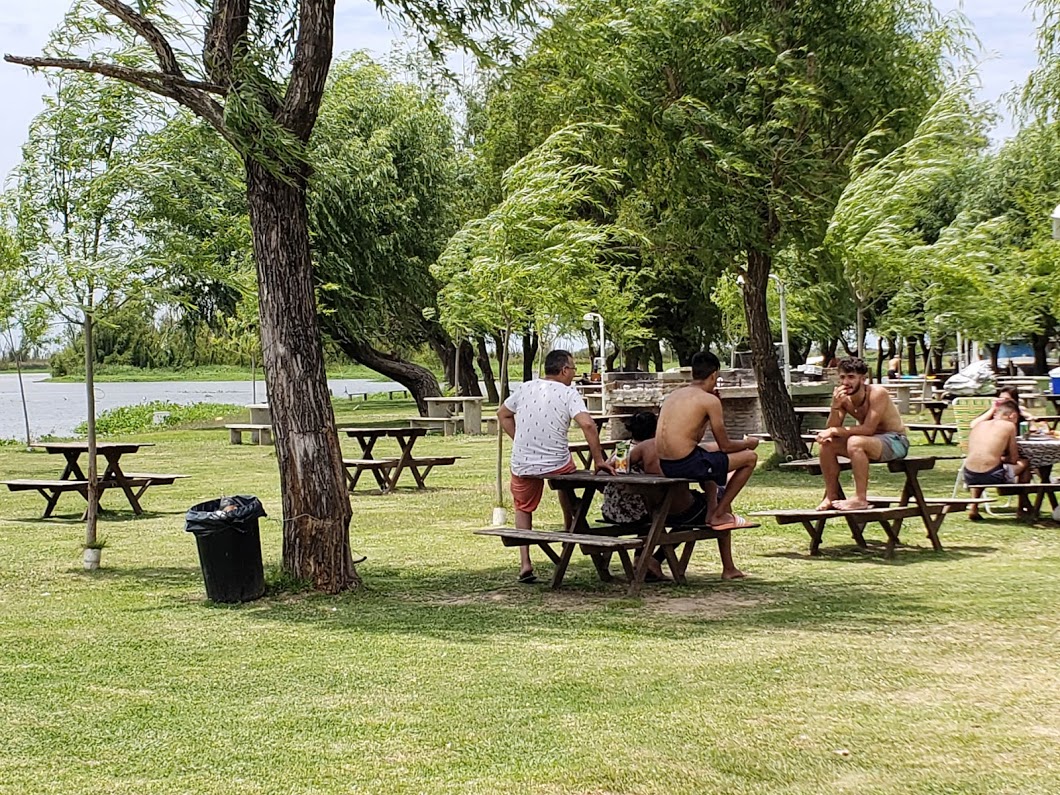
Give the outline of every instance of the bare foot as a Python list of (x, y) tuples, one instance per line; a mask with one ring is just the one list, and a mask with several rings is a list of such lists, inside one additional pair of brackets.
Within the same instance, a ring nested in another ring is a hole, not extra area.
[(846, 500), (836, 501), (833, 506), (839, 510), (848, 511), (869, 509), (872, 506), (866, 501), (860, 501), (856, 499), (848, 499)]
[(825, 497), (815, 510), (822, 511), (829, 510), (833, 509), (833, 502), (831, 498)]
[(722, 575), (722, 580), (732, 580), (746, 578), (746, 574), (735, 568), (723, 570)]

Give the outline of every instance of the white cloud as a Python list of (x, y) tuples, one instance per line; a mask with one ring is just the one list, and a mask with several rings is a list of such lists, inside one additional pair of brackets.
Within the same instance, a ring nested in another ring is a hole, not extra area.
[[(1022, 82), (1035, 63), (1034, 21), (1022, 0), (964, 0), (963, 10), (973, 23), (983, 45), (984, 52), (996, 56), (982, 64), (983, 99), (995, 101)], [(14, 65), (0, 63), (0, 95), (3, 99), (4, 111), (0, 116), (0, 175), (7, 175), (20, 159), (20, 148), (30, 121), (42, 107), (40, 97), (47, 89), (44, 78)], [(59, 24), (71, 0), (4, 0), (0, 12), (0, 52), (27, 55), (38, 55), (50, 31)], [(378, 57), (385, 56), (399, 35), (380, 15), (373, 2), (366, 0), (337, 0), (335, 50), (337, 54), (356, 49), (366, 49)], [(1011, 135), (1013, 127), (1006, 110), (1004, 121), (994, 133), (998, 139)], [(939, 9), (945, 13), (958, 7), (959, 0), (936, 0)]]

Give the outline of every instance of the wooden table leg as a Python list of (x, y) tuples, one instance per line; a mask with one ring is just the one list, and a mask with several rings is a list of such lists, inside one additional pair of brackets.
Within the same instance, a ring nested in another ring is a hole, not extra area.
[[(407, 467), (412, 456), (412, 451), (417, 435), (400, 433), (395, 435), (401, 449), (401, 455), (395, 467), (385, 479), (386, 481), (385, 494), (394, 491), (401, 473)], [(425, 488), (424, 481), (420, 474), (414, 467), (410, 467), (419, 488)]]
[[(924, 526), (935, 551), (942, 551), (942, 546), (938, 536), (938, 532), (944, 519), (945, 514), (941, 510), (933, 516), (919, 483), (916, 471), (907, 469), (905, 473), (906, 480), (899, 501), (900, 506), (908, 505), (910, 497), (914, 499)], [(894, 532), (894, 544), (898, 544), (898, 538), (904, 518), (899, 517), (893, 520)]]
[[(137, 496), (133, 491), (128, 479), (121, 470), (119, 462), (121, 454), (108, 452), (104, 454), (108, 464), (103, 476), (102, 480), (112, 479), (121, 487), (136, 515), (142, 514), (142, 510)], [(97, 492), (97, 504), (102, 492), (100, 488)]]
[(634, 570), (634, 577), (629, 586), (628, 595), (633, 596), (638, 595), (643, 585), (652, 556), (658, 544), (659, 537), (665, 530), (665, 523), (671, 507), (676, 489), (681, 483), (669, 486), (663, 499), (654, 509), (652, 523), (644, 542), (641, 553)]
[[(567, 532), (589, 534), (590, 530), (586, 518), (596, 490), (596, 486), (585, 486), (582, 498), (577, 498), (573, 488), (565, 485), (562, 489), (570, 503), (574, 512), (571, 526), (567, 528)], [(577, 543), (563, 543), (560, 557), (556, 564), (551, 585), (551, 589), (557, 589), (561, 585), (575, 547)]]

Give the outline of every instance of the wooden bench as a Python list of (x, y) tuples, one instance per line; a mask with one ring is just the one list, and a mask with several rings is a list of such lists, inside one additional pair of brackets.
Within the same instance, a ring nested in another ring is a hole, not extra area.
[[(387, 483), (391, 470), (398, 466), (400, 459), (396, 458), (343, 459), (348, 485), (348, 490), (352, 492), (356, 486), (362, 474), (367, 471), (372, 473), (381, 490), (386, 491), (388, 487)], [(409, 458), (404, 467), (412, 472), (419, 488), (425, 488), (425, 480), (434, 467), (453, 465), (462, 456), (435, 456), (429, 457)]]
[(914, 505), (894, 507), (882, 507), (851, 511), (832, 510), (784, 509), (752, 512), (752, 516), (770, 516), (780, 525), (799, 523), (804, 527), (811, 539), (810, 554), (815, 556), (820, 554), (819, 550), (825, 524), (830, 519), (841, 518), (846, 521), (856, 544), (861, 548), (867, 548), (863, 533), (866, 525), (873, 522), (879, 523), (885, 529), (888, 539), (885, 555), (891, 557), (898, 540), (896, 521), (920, 515), (920, 508)]
[(242, 440), (243, 434), (249, 432), (252, 444), (268, 445), (273, 443), (272, 434), (272, 426), (267, 424), (239, 423), (235, 424), (228, 424), (224, 426), (230, 432), (230, 444), (237, 445), (242, 444)]
[(953, 438), (959, 428), (955, 425), (951, 425), (919, 423), (907, 423), (906, 428), (910, 431), (918, 431), (923, 433), (926, 439), (928, 444), (937, 444), (936, 438), (941, 434), (944, 444), (953, 444)]
[[(63, 480), (35, 479), (14, 479), (0, 482), (13, 492), (24, 491), (37, 491), (46, 501), (43, 519), (51, 516), (62, 493), (77, 492), (87, 501), (88, 497), (88, 481), (72, 479)], [(134, 495), (135, 501), (139, 499), (149, 487), (156, 485), (170, 485), (177, 479), (189, 477), (187, 475), (162, 473), (124, 473), (125, 481), (123, 485), (136, 490)], [(123, 484), (115, 480), (98, 480), (97, 487), (99, 495), (109, 489), (122, 488)]]
[[(560, 565), (561, 556), (552, 548), (552, 544), (577, 544), (582, 554), (590, 556), (600, 579), (605, 582), (611, 582), (610, 563), (612, 555), (618, 555), (626, 577), (631, 583), (634, 577), (634, 565), (628, 551), (642, 549), (650, 526), (649, 522), (633, 524), (606, 524), (591, 526), (591, 534), (560, 531), (542, 531), (513, 528), (488, 528), (474, 532), (479, 535), (501, 537), (504, 547), (535, 545), (542, 549), (554, 564)], [(672, 529), (659, 535), (658, 546), (662, 556), (656, 553), (656, 557), (667, 562), (676, 583), (687, 584), (686, 571), (697, 541), (717, 538), (722, 534), (707, 526), (689, 526), (668, 524)], [(676, 550), (679, 545), (685, 545), (679, 555)]]
[(1048, 498), (1051, 508), (1055, 510), (1058, 506), (1057, 491), (1060, 491), (1060, 483), (1020, 483), (992, 486), (973, 486), (974, 489), (994, 489), (999, 496), (1018, 496), (1017, 515), (1018, 520), (1034, 522), (1039, 519), (1043, 502)]
[(463, 415), (458, 414), (445, 417), (412, 417), (408, 418), (409, 423), (411, 428), (426, 428), (429, 430), (441, 430), (444, 436), (450, 436), (463, 431)]

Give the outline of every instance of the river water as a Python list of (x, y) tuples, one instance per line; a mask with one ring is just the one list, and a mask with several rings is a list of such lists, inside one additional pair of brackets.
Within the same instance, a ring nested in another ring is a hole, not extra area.
[[(252, 381), (161, 381), (157, 382), (104, 382), (96, 385), (97, 414), (107, 409), (159, 400), (185, 405), (200, 402), (245, 405), (253, 402)], [(58, 383), (47, 381), (47, 375), (37, 373), (24, 376), (31, 432), (35, 439), (45, 435), (72, 436), (75, 427), (87, 419), (84, 383)], [(17, 374), (0, 374), (0, 439), (24, 439), (24, 423)], [(354, 379), (333, 379), (328, 382), (333, 395), (342, 396), (348, 393), (373, 393), (404, 388), (393, 382)], [(257, 402), (265, 402), (265, 388), (260, 380), (257, 384)]]

